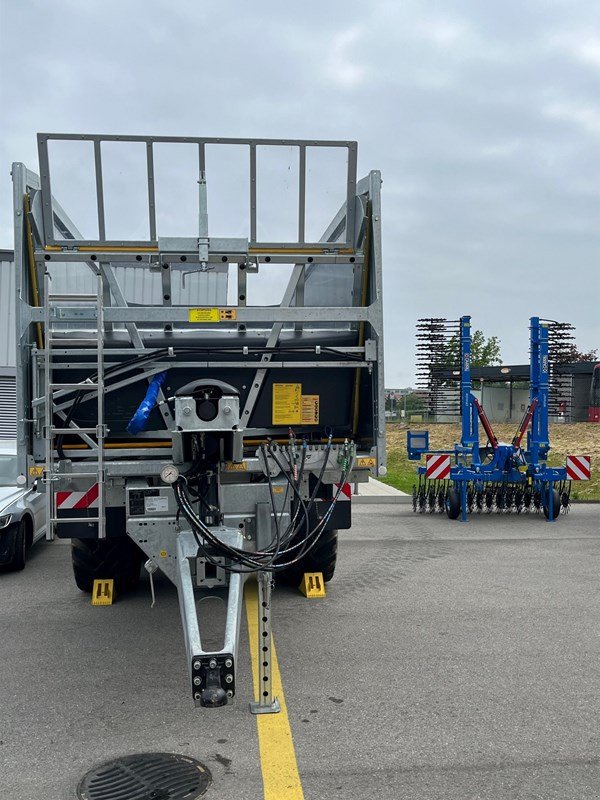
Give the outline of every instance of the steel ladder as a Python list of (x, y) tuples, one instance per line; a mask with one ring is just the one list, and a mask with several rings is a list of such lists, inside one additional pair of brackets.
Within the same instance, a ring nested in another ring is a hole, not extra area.
[[(96, 523), (98, 539), (106, 538), (104, 478), (104, 443), (107, 433), (104, 418), (104, 328), (103, 282), (102, 275), (97, 275), (97, 290), (95, 294), (51, 293), (51, 277), (47, 271), (44, 276), (44, 343), (45, 421), (44, 430), (46, 463), (43, 481), (46, 485), (46, 540), (55, 539), (55, 527), (57, 523)], [(97, 516), (58, 517), (56, 492), (53, 485), (64, 477), (64, 473), (59, 473), (56, 468), (54, 438), (60, 434), (79, 435), (97, 455), (96, 471), (76, 471), (67, 473), (69, 478), (79, 478), (94, 479), (98, 487)], [(57, 383), (53, 382), (54, 358), (54, 349), (66, 350), (89, 345), (93, 342), (96, 347), (97, 373), (95, 382), (88, 381), (81, 383)], [(64, 421), (68, 415), (64, 412), (55, 410), (55, 393), (75, 390), (82, 392), (97, 392), (97, 426), (82, 428), (71, 421), (63, 427), (54, 425), (55, 415)], [(95, 339), (82, 339), (67, 337), (58, 339), (53, 336), (56, 324), (71, 319), (84, 309), (89, 315), (91, 308), (90, 303), (94, 303), (96, 320)], [(90, 434), (95, 435), (96, 441), (90, 438)], [(72, 313), (64, 313), (66, 308)], [(60, 304), (69, 303), (67, 307)], [(82, 304), (78, 310), (77, 303)]]

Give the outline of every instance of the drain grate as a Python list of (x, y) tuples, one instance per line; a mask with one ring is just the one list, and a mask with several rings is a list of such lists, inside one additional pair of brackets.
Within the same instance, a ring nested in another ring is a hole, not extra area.
[(212, 781), (211, 773), (206, 767), (196, 760), (186, 756), (166, 753), (144, 753), (117, 758), (97, 766), (86, 774), (77, 787), (78, 800), (195, 800), (204, 796)]

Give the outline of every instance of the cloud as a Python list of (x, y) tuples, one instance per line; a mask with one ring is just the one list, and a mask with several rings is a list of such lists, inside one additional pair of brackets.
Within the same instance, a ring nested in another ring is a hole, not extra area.
[(600, 69), (600, 37), (591, 35), (588, 30), (579, 30), (581, 31), (561, 32), (550, 37), (550, 46), (562, 50), (567, 53), (574, 59), (581, 62), (585, 65)]
[(330, 53), (326, 60), (325, 72), (328, 78), (337, 86), (342, 89), (352, 89), (362, 84), (366, 79), (369, 70), (360, 62), (362, 49), (360, 45), (361, 35), (360, 27), (351, 27), (334, 35), (330, 47)]
[(568, 102), (564, 101), (550, 104), (544, 107), (543, 112), (548, 118), (560, 120), (579, 127), (583, 130), (596, 136), (600, 135), (600, 105), (595, 106), (591, 104), (579, 104), (575, 102)]

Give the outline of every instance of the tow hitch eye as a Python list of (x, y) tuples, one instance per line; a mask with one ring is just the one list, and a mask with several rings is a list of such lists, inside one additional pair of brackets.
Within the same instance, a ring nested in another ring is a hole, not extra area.
[(196, 657), (192, 663), (192, 684), (194, 700), (197, 705), (208, 708), (216, 708), (225, 706), (234, 695), (234, 686), (235, 682), (233, 656), (228, 654), (220, 656)]

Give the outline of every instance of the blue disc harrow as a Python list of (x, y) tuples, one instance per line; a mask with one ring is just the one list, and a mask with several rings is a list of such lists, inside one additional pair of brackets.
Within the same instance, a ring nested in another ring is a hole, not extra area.
[[(461, 441), (451, 450), (430, 450), (428, 431), (407, 431), (407, 447), (409, 459), (417, 461), (426, 455), (426, 464), (417, 468), (418, 481), (413, 488), (413, 511), (423, 513), (446, 513), (452, 519), (468, 520), (468, 513), (543, 513), (547, 520), (553, 521), (569, 510), (571, 486), (566, 467), (550, 467), (547, 462), (549, 449), (548, 399), (549, 389), (548, 326), (537, 317), (530, 319), (530, 388), (529, 405), (511, 443), (499, 442), (482, 407), (472, 390), (471, 365), (471, 317), (465, 316), (460, 319), (460, 389)], [(481, 448), (479, 436), (480, 424), (487, 437), (487, 445)]]

